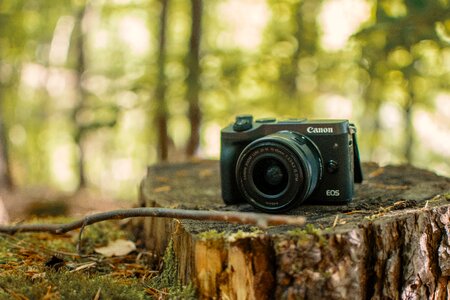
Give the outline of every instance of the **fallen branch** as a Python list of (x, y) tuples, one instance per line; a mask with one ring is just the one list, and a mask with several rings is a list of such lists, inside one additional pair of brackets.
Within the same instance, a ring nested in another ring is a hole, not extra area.
[(181, 219), (186, 219), (210, 221), (220, 221), (232, 223), (249, 224), (264, 228), (268, 226), (279, 225), (305, 225), (306, 219), (300, 216), (272, 215), (256, 213), (228, 212), (177, 209), (159, 208), (146, 208), (136, 208), (115, 210), (93, 214), (72, 222), (63, 224), (27, 224), (5, 225), (0, 225), (0, 233), (14, 234), (20, 232), (47, 232), (55, 234), (62, 234), (76, 229), (83, 228), (88, 225), (108, 220), (124, 219), (134, 217), (159, 217)]

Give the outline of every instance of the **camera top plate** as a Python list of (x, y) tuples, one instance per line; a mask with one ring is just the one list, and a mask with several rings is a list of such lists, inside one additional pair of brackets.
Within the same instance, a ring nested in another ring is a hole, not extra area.
[(241, 115), (236, 117), (236, 121), (228, 126), (222, 129), (221, 133), (223, 139), (230, 141), (246, 139), (252, 139), (270, 134), (282, 130), (288, 130), (310, 135), (336, 135), (353, 133), (351, 131), (349, 120), (339, 119), (309, 120), (305, 118), (299, 118), (280, 120), (279, 121), (274, 118), (264, 118), (253, 121), (253, 116), (249, 115)]

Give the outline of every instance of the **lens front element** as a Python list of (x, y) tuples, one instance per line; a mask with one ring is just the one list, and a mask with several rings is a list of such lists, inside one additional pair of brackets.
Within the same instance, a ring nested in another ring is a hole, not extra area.
[(236, 176), (239, 189), (249, 203), (265, 212), (278, 212), (290, 209), (300, 204), (310, 195), (317, 185), (322, 170), (320, 153), (314, 143), (306, 137), (297, 133), (289, 131), (281, 131), (256, 140), (251, 143), (244, 149), (239, 157), (236, 167)]
[(283, 192), (287, 188), (288, 180), (288, 172), (287, 168), (280, 159), (273, 155), (269, 154), (260, 158), (255, 164), (252, 174), (253, 182), (256, 188), (264, 194), (271, 196), (275, 196)]

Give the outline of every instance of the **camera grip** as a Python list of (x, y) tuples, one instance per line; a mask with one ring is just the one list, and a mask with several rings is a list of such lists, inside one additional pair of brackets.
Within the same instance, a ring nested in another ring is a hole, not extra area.
[(236, 204), (242, 202), (240, 194), (238, 190), (235, 172), (237, 157), (242, 147), (238, 145), (234, 144), (222, 144), (221, 151), (220, 163), (221, 183), (221, 187), (222, 197), (226, 205)]

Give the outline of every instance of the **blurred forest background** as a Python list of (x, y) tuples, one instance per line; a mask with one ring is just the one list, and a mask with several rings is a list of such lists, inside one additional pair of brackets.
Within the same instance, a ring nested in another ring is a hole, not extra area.
[(180, 161), (193, 157), (218, 158), (220, 147), (220, 129), (233, 121), (236, 114), (250, 113), (257, 117), (349, 118), (358, 126), (362, 160), (384, 163), (410, 163), (450, 176), (450, 0), (98, 0), (0, 0), (0, 187), (48, 186), (71, 193), (85, 187), (94, 187), (114, 196), (134, 199), (147, 165), (160, 161)]

